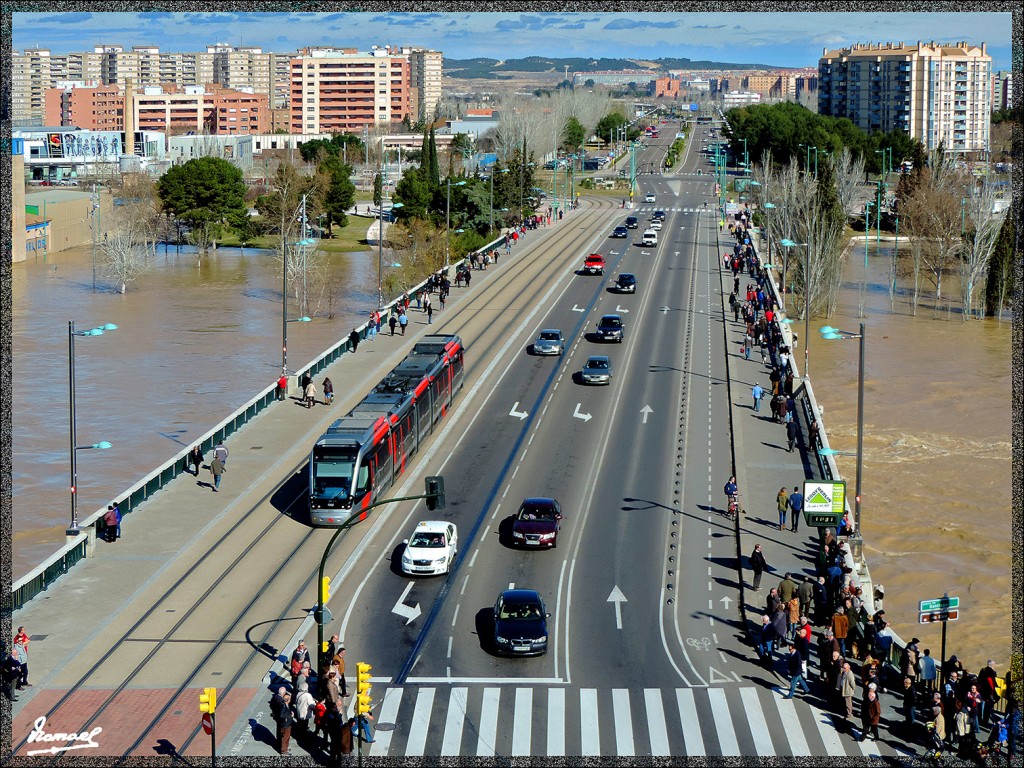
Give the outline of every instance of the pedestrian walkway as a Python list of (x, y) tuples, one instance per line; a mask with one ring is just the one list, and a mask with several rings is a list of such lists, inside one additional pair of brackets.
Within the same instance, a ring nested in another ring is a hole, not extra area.
[[(905, 753), (896, 742), (861, 742), (841, 737), (829, 713), (821, 710), (813, 697), (791, 701), (782, 699), (783, 688), (753, 685), (697, 688), (579, 688), (555, 686), (461, 685), (389, 687), (375, 682), (382, 692), (373, 744), (364, 745), (364, 753), (372, 757), (477, 757), (512, 756), (562, 757), (743, 756), (777, 757), (816, 756), (870, 758)], [(291, 747), (315, 755), (325, 749), (320, 740), (311, 738)], [(274, 755), (271, 744), (259, 744), (245, 753)], [(262, 725), (274, 729), (270, 719)]]

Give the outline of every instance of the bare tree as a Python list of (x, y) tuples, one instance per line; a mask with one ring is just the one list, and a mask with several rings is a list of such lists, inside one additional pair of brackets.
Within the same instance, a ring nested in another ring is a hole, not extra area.
[(100, 248), (100, 260), (104, 271), (115, 283), (120, 293), (124, 294), (129, 283), (133, 282), (150, 268), (151, 264), (148, 258), (148, 243), (152, 235), (151, 223), (151, 211), (145, 204), (135, 203), (115, 207), (108, 219)]
[(401, 294), (420, 282), (428, 276), (444, 267), (445, 252), (443, 235), (427, 220), (411, 219), (392, 224), (388, 229), (385, 245), (392, 255), (390, 263), (386, 260), (383, 278), (385, 296), (393, 297)]
[(934, 287), (934, 295), (937, 302), (941, 300), (942, 278), (954, 265), (962, 244), (963, 210), (961, 206), (963, 186), (961, 179), (956, 174), (938, 172), (932, 168), (925, 168), (921, 172), (920, 182), (904, 202), (902, 208), (907, 229), (912, 238), (924, 241), (916, 253), (925, 272)]
[[(964, 320), (969, 318), (974, 309), (974, 294), (979, 285), (984, 286), (992, 254), (1006, 215), (1006, 209), (995, 212), (996, 198), (994, 188), (987, 184), (975, 186), (966, 198), (965, 209), (966, 220), (970, 222), (970, 228), (966, 234), (958, 265), (960, 276), (961, 299)], [(984, 305), (978, 309), (978, 317), (984, 317)]]
[(855, 204), (857, 193), (865, 179), (865, 162), (863, 156), (854, 157), (849, 148), (844, 146), (835, 166), (836, 174), (836, 190), (840, 204), (847, 217), (855, 215)]

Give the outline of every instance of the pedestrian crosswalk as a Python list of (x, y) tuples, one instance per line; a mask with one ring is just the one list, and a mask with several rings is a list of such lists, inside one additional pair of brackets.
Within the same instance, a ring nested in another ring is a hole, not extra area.
[(515, 685), (437, 686), (413, 685), (386, 688), (381, 697), (374, 743), (366, 745), (370, 756), (414, 757), (435, 756), (546, 756), (551, 757), (746, 756), (769, 757), (812, 756), (878, 756), (909, 752), (878, 742), (858, 742), (847, 728), (839, 729), (831, 714), (818, 708), (816, 699), (782, 699), (783, 689), (754, 685), (672, 689), (585, 688)]
[(670, 212), (697, 213), (708, 212), (714, 212), (712, 208), (696, 207), (670, 207), (648, 206), (640, 206), (633, 209), (634, 213), (652, 213), (657, 210), (664, 211), (666, 214)]

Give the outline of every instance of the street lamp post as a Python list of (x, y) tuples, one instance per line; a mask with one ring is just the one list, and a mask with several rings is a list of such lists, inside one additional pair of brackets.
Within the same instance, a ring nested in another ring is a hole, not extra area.
[(75, 336), (97, 336), (102, 335), (107, 331), (116, 330), (118, 326), (110, 323), (84, 331), (76, 331), (73, 319), (68, 325), (69, 343), (69, 411), (70, 433), (70, 472), (71, 518), (70, 524), (66, 531), (66, 535), (70, 537), (77, 536), (80, 532), (77, 511), (77, 451), (89, 449), (108, 449), (112, 447), (110, 443), (105, 441), (89, 445), (77, 446), (76, 411), (75, 364)]
[[(446, 228), (445, 233), (446, 237), (445, 246), (445, 264), (447, 265), (450, 261), (450, 192), (453, 185), (450, 176), (447, 179), (446, 212)], [(466, 181), (458, 181), (453, 186), (465, 186)]]
[(861, 512), (863, 453), (864, 411), (865, 342), (866, 344), (865, 323), (861, 322), (859, 326), (859, 333), (853, 333), (826, 326), (819, 329), (823, 339), (859, 339), (858, 392), (858, 415), (855, 490), (854, 527), (854, 536), (852, 542), (852, 554), (859, 559), (863, 538), (861, 534)]
[(866, 271), (868, 264), (868, 246), (870, 238), (870, 210), (873, 203), (870, 200), (865, 202), (865, 244), (864, 265)]
[(810, 153), (812, 148), (815, 154), (814, 155), (815, 160), (814, 169), (814, 177), (817, 178), (817, 165), (818, 147), (814, 145), (806, 145), (801, 143), (797, 146), (806, 148), (806, 164), (805, 166), (806, 172), (810, 172)]

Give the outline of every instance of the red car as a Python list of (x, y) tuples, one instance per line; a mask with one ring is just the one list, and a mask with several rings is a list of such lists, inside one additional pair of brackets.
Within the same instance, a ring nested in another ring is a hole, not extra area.
[(562, 517), (560, 506), (556, 499), (535, 497), (524, 499), (514, 519), (512, 530), (513, 544), (529, 547), (545, 547), (554, 548), (557, 544), (557, 537)]
[(582, 274), (595, 275), (604, 275), (605, 261), (603, 256), (597, 253), (593, 253), (586, 257), (582, 270)]

